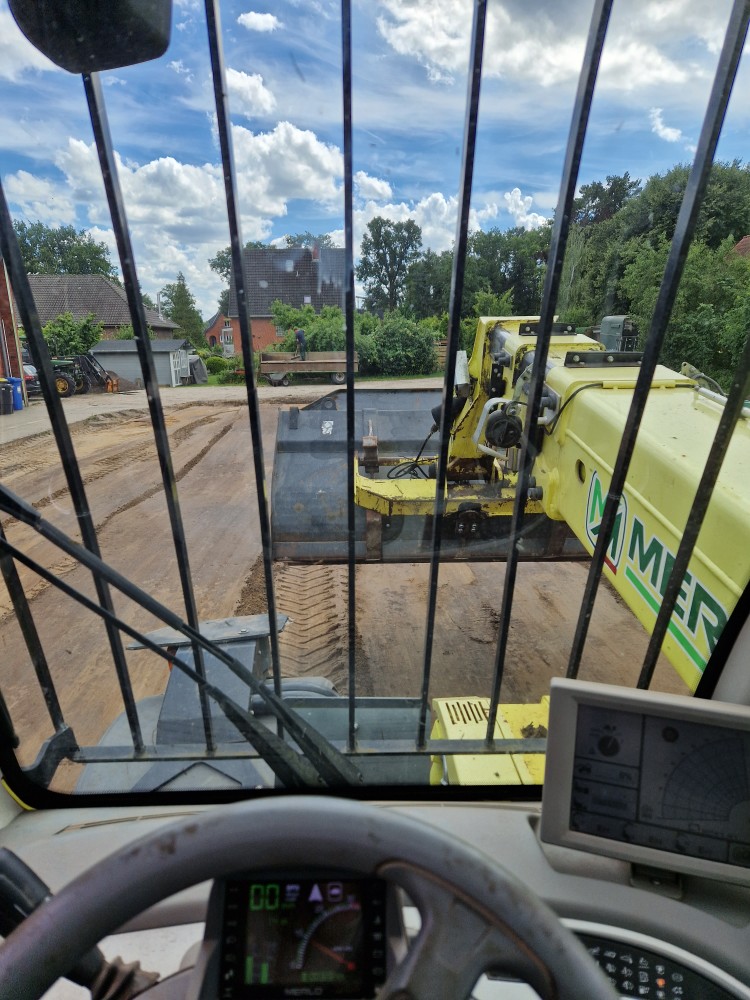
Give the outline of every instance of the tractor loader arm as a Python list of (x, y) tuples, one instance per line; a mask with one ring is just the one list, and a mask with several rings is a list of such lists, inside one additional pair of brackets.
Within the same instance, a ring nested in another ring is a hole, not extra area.
[[(556, 324), (548, 353), (531, 482), (526, 501), (518, 551), (520, 559), (586, 559), (594, 549), (617, 451), (638, 378), (640, 354), (607, 350), (600, 342)], [(528, 388), (535, 361), (536, 317), (480, 317), (471, 358), (458, 357), (448, 457), (442, 556), (447, 560), (505, 560), (510, 547), (510, 526), (516, 493)], [(722, 408), (722, 400), (689, 377), (659, 365), (652, 383), (605, 568), (606, 576), (647, 630), (651, 630)], [(357, 509), (356, 558), (362, 561), (417, 561), (430, 559), (435, 495), (436, 435), (441, 400), (439, 390), (375, 390), (356, 388), (355, 427), (360, 448), (355, 462), (354, 497)], [(345, 561), (347, 549), (346, 400), (344, 392), (332, 394), (306, 408), (293, 407), (281, 415), (274, 467), (272, 504), (274, 557), (302, 561)], [(750, 503), (741, 485), (750, 481), (750, 427), (746, 416), (740, 422), (716, 488), (663, 649), (687, 684), (693, 689), (745, 582), (742, 554), (750, 543)]]

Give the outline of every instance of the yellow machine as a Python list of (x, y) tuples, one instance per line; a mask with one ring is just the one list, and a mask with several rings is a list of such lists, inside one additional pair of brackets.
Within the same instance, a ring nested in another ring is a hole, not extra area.
[[(613, 466), (638, 375), (639, 354), (607, 351), (602, 344), (583, 335), (565, 332), (552, 336), (545, 379), (537, 451), (526, 513), (538, 536), (543, 535), (547, 559), (575, 554), (575, 538), (589, 554), (593, 551)], [(722, 398), (688, 377), (660, 366), (653, 380), (605, 566), (606, 576), (648, 630), (653, 624), (723, 405)], [(534, 361), (536, 334), (533, 318), (481, 318), (470, 362), (458, 357), (455, 412), (449, 448), (446, 519), (452, 519), (454, 536), (464, 540), (464, 559), (506, 533), (514, 501), (527, 390)], [(743, 485), (750, 481), (750, 425), (745, 417), (738, 426), (714, 493), (663, 647), (679, 674), (693, 690), (719, 635), (746, 582), (745, 553), (750, 542), (750, 500)], [(434, 508), (434, 458), (393, 456), (377, 461), (377, 474), (360, 464), (354, 476), (357, 505), (379, 513), (387, 523), (398, 517), (429, 516)], [(363, 452), (374, 470), (376, 442), (365, 439)], [(409, 466), (409, 478), (388, 478), (387, 470)]]
[[(618, 450), (638, 379), (641, 354), (608, 350), (601, 342), (556, 325), (549, 346), (530, 481), (518, 549), (519, 559), (587, 559), (594, 550)], [(479, 319), (472, 354), (458, 352), (451, 418), (440, 560), (503, 560), (508, 554), (529, 387), (535, 361), (538, 317), (488, 317)], [(605, 575), (649, 633), (653, 628), (682, 534), (724, 406), (723, 396), (707, 388), (697, 373), (682, 374), (658, 365), (650, 387), (604, 567)], [(355, 456), (356, 558), (361, 561), (410, 562), (429, 559), (432, 550), (436, 476), (436, 434), (441, 418), (442, 394), (433, 389), (378, 390), (358, 387), (354, 398), (358, 452)], [(750, 547), (750, 503), (745, 486), (750, 480), (750, 410), (745, 411), (735, 430), (661, 648), (689, 689), (695, 690), (710, 655), (747, 582), (747, 552)], [(346, 399), (341, 391), (304, 408), (280, 413), (273, 479), (273, 544), (275, 558), (296, 561), (343, 561), (347, 558)], [(431, 780), (472, 783), (492, 781), (540, 782), (542, 762), (521, 754), (503, 758), (465, 756), (435, 761)], [(433, 698), (433, 737), (440, 739), (483, 739), (486, 733), (488, 698)], [(503, 705), (495, 727), (498, 737), (520, 738), (532, 714), (534, 726), (546, 726), (546, 704), (532, 706)]]

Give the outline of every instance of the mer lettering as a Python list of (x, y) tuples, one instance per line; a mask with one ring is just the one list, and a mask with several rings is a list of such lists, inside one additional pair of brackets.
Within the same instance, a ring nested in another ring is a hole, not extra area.
[[(645, 525), (634, 515), (631, 525), (627, 556), (626, 576), (656, 613), (665, 592), (674, 561), (674, 554), (655, 536), (647, 537)], [(711, 654), (727, 621), (727, 613), (721, 604), (690, 572), (686, 572), (673, 613), (688, 634), (706, 648)], [(670, 631), (675, 632), (674, 621), (670, 625)]]

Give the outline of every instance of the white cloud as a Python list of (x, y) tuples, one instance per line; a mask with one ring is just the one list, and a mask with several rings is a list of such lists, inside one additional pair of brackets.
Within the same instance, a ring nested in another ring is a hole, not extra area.
[(533, 200), (531, 196), (523, 196), (519, 188), (515, 187), (511, 191), (504, 194), (504, 200), (506, 204), (506, 209), (513, 218), (515, 226), (522, 227), (527, 230), (535, 229), (549, 221), (543, 216), (530, 210)]
[(192, 82), (193, 78), (193, 73), (189, 68), (185, 66), (182, 60), (172, 60), (167, 64), (169, 69), (173, 70), (177, 75), (184, 76), (187, 82)]
[(18, 80), (25, 74), (42, 71), (62, 72), (33, 46), (21, 32), (9, 11), (5, 9), (0, 9), (0, 77), (12, 81)]
[[(454, 196), (447, 198), (440, 192), (434, 192), (412, 204), (405, 202), (382, 205), (371, 201), (355, 212), (355, 258), (359, 253), (359, 246), (361, 236), (370, 220), (376, 216), (381, 216), (395, 222), (402, 222), (412, 218), (421, 228), (423, 247), (428, 247), (438, 253), (451, 248), (455, 240), (458, 212), (458, 199)], [(480, 209), (471, 209), (469, 217), (469, 230), (474, 231), (480, 228), (480, 223), (491, 221), (497, 216), (497, 205), (489, 203)]]
[(239, 171), (241, 192), (246, 209), (267, 216), (281, 216), (286, 214), (288, 201), (292, 199), (311, 199), (320, 203), (338, 206), (340, 198), (340, 180), (343, 170), (343, 159), (340, 150), (335, 146), (321, 142), (312, 131), (300, 129), (288, 122), (280, 122), (272, 131), (256, 134), (240, 126), (233, 127), (235, 161)]
[(702, 41), (708, 51), (713, 54), (718, 54), (722, 45), (726, 23), (726, 15), (719, 4), (706, 4), (704, 0), (656, 0), (645, 5), (643, 23), (647, 32), (653, 36), (655, 32), (662, 32), (667, 37), (674, 37), (676, 27), (684, 34), (690, 33)]
[(430, 81), (452, 82), (454, 71), (465, 71), (468, 57), (469, 39), (466, 10), (456, 17), (458, 12), (454, 0), (434, 0), (429, 4), (414, 5), (395, 0), (387, 0), (382, 4), (390, 17), (377, 17), (378, 31), (394, 51), (401, 55), (415, 57), (427, 70)]
[(663, 113), (661, 108), (651, 108), (649, 115), (652, 127), (651, 129), (658, 137), (668, 142), (672, 143), (680, 141), (682, 137), (682, 130), (665, 125), (663, 118)]
[[(583, 50), (583, 39), (581, 35), (570, 36), (570, 29), (554, 23), (548, 14), (535, 6), (533, 30), (516, 11), (512, 16), (502, 4), (494, 4), (488, 11), (483, 72), (485, 77), (530, 78), (547, 87), (577, 76)], [(383, 5), (388, 15), (377, 18), (378, 30), (387, 43), (400, 55), (413, 57), (426, 68), (429, 79), (434, 82), (452, 82), (455, 75), (464, 76), (468, 68), (471, 24), (470, 8), (460, 0), (441, 0), (428, 4), (403, 3), (399, 0), (384, 0)]]
[(4, 184), (6, 196), (10, 204), (17, 206), (21, 213), (29, 219), (38, 220), (49, 226), (69, 225), (75, 222), (76, 213), (73, 201), (53, 182), (35, 176), (24, 170), (20, 170), (6, 178)]
[(663, 53), (654, 45), (644, 41), (633, 40), (606, 47), (602, 56), (602, 81), (620, 90), (629, 91), (659, 86), (667, 86), (672, 87), (684, 84), (690, 79), (695, 79), (702, 74), (698, 67), (692, 66), (689, 75), (684, 64), (675, 62)]
[(365, 200), (386, 201), (392, 197), (392, 190), (390, 185), (387, 181), (377, 178), (371, 177), (363, 171), (359, 171), (355, 173), (353, 178), (355, 189), (359, 197)]
[[(143, 288), (153, 294), (182, 270), (204, 316), (213, 313), (221, 282), (207, 266), (207, 260), (229, 242), (222, 168), (215, 163), (189, 164), (164, 155), (143, 164), (115, 155), (134, 246), (139, 275)], [(275, 218), (285, 216), (292, 199), (312, 200), (338, 211), (343, 163), (339, 148), (321, 142), (312, 132), (300, 130), (288, 123), (281, 123), (271, 132), (255, 134), (240, 125), (233, 128), (243, 239), (268, 239)], [(95, 146), (71, 137), (53, 158), (63, 180), (31, 188), (29, 178), (18, 177), (14, 191), (14, 204), (36, 205), (35, 215), (49, 224), (72, 220), (76, 208), (86, 213), (88, 224), (108, 246), (114, 247)], [(363, 179), (377, 189), (378, 181), (363, 174)]]
[(260, 115), (268, 115), (274, 111), (276, 104), (274, 96), (265, 86), (262, 77), (258, 74), (249, 74), (229, 68), (226, 74), (232, 110), (250, 118)]
[[(619, 23), (613, 17), (602, 57), (599, 87), (632, 90), (660, 84), (673, 85), (704, 74), (699, 63), (687, 67), (669, 57), (675, 38), (697, 38), (708, 52), (717, 51), (724, 32), (721, 13), (707, 16), (705, 1), (697, 0), (667, 0), (655, 3), (644, 0), (627, 8)], [(519, 5), (508, 0), (490, 5), (487, 17), (483, 71), (485, 79), (502, 78), (515, 81), (530, 80), (545, 88), (578, 80), (588, 28), (588, 14), (580, 4), (559, 2), (554, 5)], [(468, 67), (471, 21), (470, 10), (464, 0), (434, 0), (430, 5), (398, 0), (380, 0), (385, 13), (376, 19), (379, 34), (395, 52), (423, 64), (432, 82), (452, 82), (455, 76), (465, 76)]]
[(247, 12), (240, 15), (237, 19), (238, 23), (250, 31), (263, 32), (271, 32), (276, 30), (283, 25), (275, 15), (267, 13), (251, 12)]
[[(221, 169), (208, 163), (200, 166), (181, 163), (173, 158), (163, 157), (142, 165), (126, 163), (116, 154), (118, 173), (128, 216), (140, 281), (144, 290), (153, 294), (182, 270), (203, 314), (213, 312), (221, 281), (207, 267), (207, 259), (228, 243), (228, 231)], [(64, 175), (63, 188), (71, 201), (86, 208), (91, 234), (111, 247), (113, 261), (117, 259), (94, 146), (71, 138), (66, 147), (56, 155), (55, 162)], [(246, 238), (260, 238), (267, 234), (262, 228), (248, 224)]]

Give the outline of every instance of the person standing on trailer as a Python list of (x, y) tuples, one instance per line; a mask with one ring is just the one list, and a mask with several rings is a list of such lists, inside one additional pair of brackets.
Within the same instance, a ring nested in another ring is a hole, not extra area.
[(295, 335), (298, 352), (302, 361), (306, 361), (306, 344), (305, 333), (303, 329), (299, 328), (295, 330)]

